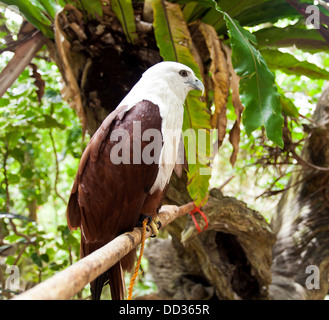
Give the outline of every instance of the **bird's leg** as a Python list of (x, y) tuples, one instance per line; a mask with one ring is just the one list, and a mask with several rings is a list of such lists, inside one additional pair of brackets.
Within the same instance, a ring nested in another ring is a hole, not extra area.
[(142, 227), (144, 219), (148, 219), (148, 221), (147, 225), (151, 228), (152, 232), (152, 236), (150, 237), (154, 237), (158, 235), (159, 229), (160, 229), (162, 225), (157, 216), (153, 217), (150, 215), (140, 214), (140, 216), (139, 218), (136, 226), (138, 227)]
[(150, 237), (156, 237), (158, 235), (159, 231), (159, 230), (161, 227), (161, 223), (157, 216), (156, 217), (152, 219), (149, 223), (149, 227), (150, 225), (152, 232), (152, 236)]

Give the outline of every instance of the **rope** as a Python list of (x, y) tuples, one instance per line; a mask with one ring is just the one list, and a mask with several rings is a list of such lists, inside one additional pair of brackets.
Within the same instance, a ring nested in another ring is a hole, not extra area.
[(131, 300), (133, 291), (134, 284), (136, 279), (138, 275), (138, 272), (140, 267), (143, 254), (144, 250), (145, 239), (146, 231), (146, 226), (148, 221), (148, 217), (143, 220), (142, 230), (141, 243), (140, 253), (135, 269), (134, 273), (131, 279), (128, 291), (128, 300)]
[[(198, 232), (199, 233), (200, 233), (208, 228), (208, 221), (206, 216), (200, 209), (200, 208), (195, 205), (194, 210), (189, 213), (191, 216), (195, 226)], [(205, 226), (202, 231), (194, 215), (194, 214), (198, 212), (201, 215), (205, 222)]]
[[(199, 209), (207, 202), (208, 198), (209, 195), (207, 195), (205, 199), (202, 200), (199, 206), (196, 206), (194, 202), (194, 209), (190, 212), (189, 213), (191, 216), (195, 226), (198, 232), (199, 233), (200, 233), (208, 228), (208, 221), (206, 215)], [(198, 212), (201, 215), (205, 222), (205, 226), (202, 231), (194, 215), (194, 214)]]

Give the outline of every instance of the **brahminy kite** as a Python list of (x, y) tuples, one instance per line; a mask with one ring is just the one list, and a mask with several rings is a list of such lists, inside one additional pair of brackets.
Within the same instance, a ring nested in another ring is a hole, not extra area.
[[(113, 112), (108, 115), (90, 141), (83, 153), (71, 193), (67, 209), (67, 221), (70, 229), (81, 228), (81, 246), (80, 253), (82, 258), (98, 249), (124, 232), (131, 231), (137, 224), (141, 216), (150, 216), (152, 221), (156, 221), (157, 213), (173, 171), (176, 165), (182, 163), (179, 151), (181, 132), (183, 122), (184, 102), (189, 91), (195, 89), (204, 91), (204, 86), (191, 69), (185, 65), (175, 62), (160, 62), (145, 71), (141, 78)], [(125, 290), (123, 271), (130, 271), (133, 267), (136, 254), (134, 250), (91, 283), (92, 299), (99, 299), (104, 285), (108, 280), (110, 285), (112, 299), (123, 299)], [(152, 229), (156, 235), (156, 229), (153, 222)], [(175, 134), (178, 129), (179, 135)]]

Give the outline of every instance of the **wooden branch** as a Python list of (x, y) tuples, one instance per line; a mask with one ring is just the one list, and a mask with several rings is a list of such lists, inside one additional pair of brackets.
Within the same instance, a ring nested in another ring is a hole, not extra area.
[(45, 42), (45, 38), (40, 31), (36, 31), (31, 38), (17, 46), (14, 56), (8, 64), (2, 71), (0, 75), (0, 99), (7, 90), (14, 82), (22, 72), (36, 54), (41, 48)]
[[(137, 297), (137, 299), (205, 300), (209, 299), (232, 300), (242, 299), (249, 300), (268, 299), (268, 287), (271, 281), (272, 248), (275, 242), (275, 237), (265, 219), (257, 212), (251, 209), (244, 203), (232, 197), (225, 197), (217, 188), (209, 190), (209, 197), (207, 203), (201, 208), (208, 220), (209, 226), (205, 231), (199, 234), (192, 220), (187, 215), (176, 220), (166, 227), (166, 231), (170, 234), (171, 238), (157, 238), (149, 242), (144, 254), (148, 261), (148, 271), (153, 277), (158, 291), (152, 296)], [(206, 223), (200, 215), (195, 216), (202, 230)]]
[[(135, 228), (132, 232), (125, 233), (119, 236), (101, 248), (50, 278), (32, 288), (13, 298), (21, 300), (65, 300), (70, 298), (82, 289), (88, 284), (124, 257), (128, 253), (139, 245), (141, 240), (141, 228)], [(163, 206), (158, 216), (162, 228), (179, 217), (192, 211), (195, 203), (191, 202), (179, 207), (175, 206)], [(150, 237), (152, 233), (150, 229), (146, 234), (146, 238)]]

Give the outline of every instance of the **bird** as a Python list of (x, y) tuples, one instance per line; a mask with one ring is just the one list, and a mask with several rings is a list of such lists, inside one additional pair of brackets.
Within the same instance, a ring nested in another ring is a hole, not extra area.
[[(150, 225), (153, 233), (157, 235), (157, 215), (173, 171), (181, 172), (184, 165), (180, 151), (182, 142), (181, 133), (183, 121), (184, 103), (189, 91), (196, 90), (204, 91), (204, 85), (195, 75), (191, 68), (181, 63), (170, 61), (162, 61), (148, 68), (137, 82), (114, 110), (105, 119), (90, 140), (82, 154), (67, 206), (67, 222), (70, 230), (80, 228), (81, 233), (80, 250), (80, 258), (84, 257), (103, 246), (124, 232), (132, 231), (144, 217), (150, 217)], [(137, 251), (133, 250), (108, 270), (90, 283), (92, 300), (99, 300), (104, 285), (109, 284), (112, 300), (123, 300), (125, 296), (124, 271), (132, 271)]]

